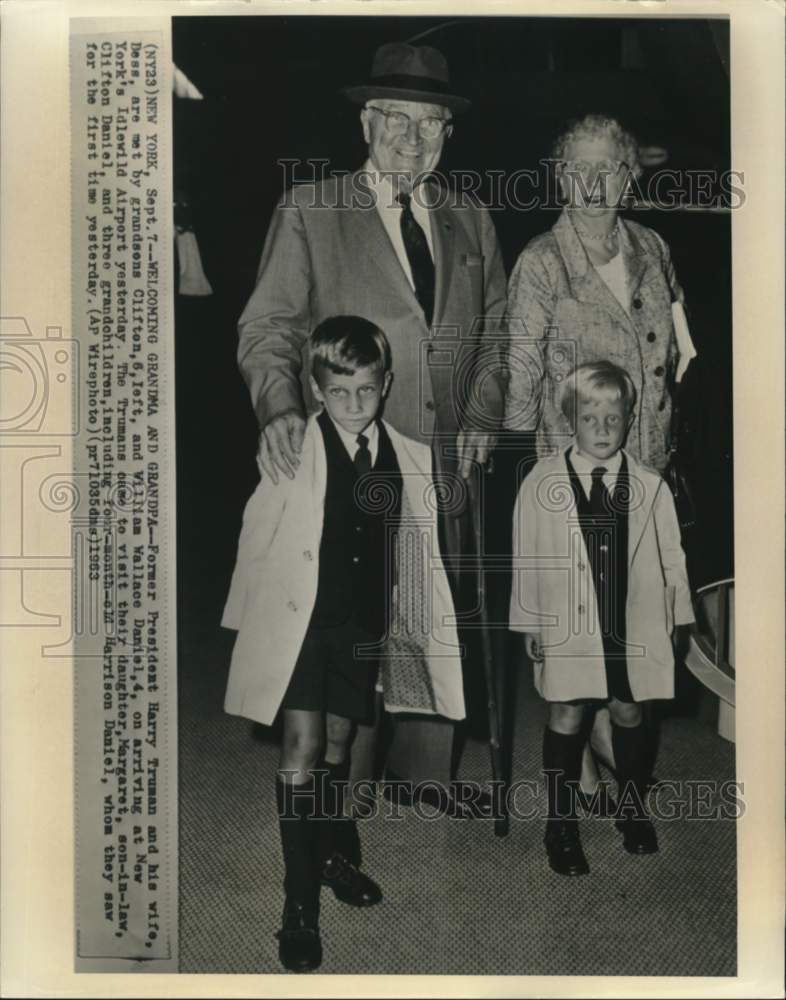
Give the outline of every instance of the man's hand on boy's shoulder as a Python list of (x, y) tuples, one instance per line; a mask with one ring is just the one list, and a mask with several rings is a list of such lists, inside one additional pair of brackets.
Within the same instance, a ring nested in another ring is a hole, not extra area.
[(288, 479), (293, 479), (299, 464), (298, 456), (302, 450), (306, 422), (302, 412), (293, 409), (285, 411), (268, 422), (260, 433), (257, 457), (257, 465), (261, 476), (266, 476), (276, 485), (279, 480), (279, 473), (283, 473)]

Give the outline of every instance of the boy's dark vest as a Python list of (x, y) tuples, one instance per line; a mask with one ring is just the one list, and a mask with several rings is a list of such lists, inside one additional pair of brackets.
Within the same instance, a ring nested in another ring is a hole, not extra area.
[(626, 647), (626, 614), (628, 583), (628, 513), (630, 494), (627, 459), (624, 454), (608, 508), (601, 513), (594, 512), (567, 453), (566, 459), (571, 485), (593, 579), (606, 667), (609, 695), (628, 702), (633, 701), (627, 678)]
[[(330, 419), (324, 411), (317, 420), (323, 435), (327, 462), (327, 476), (323, 526), (319, 555), (318, 589), (310, 625), (316, 627), (336, 626), (351, 621), (376, 634), (383, 635), (387, 626), (392, 580), (392, 534), (398, 524), (401, 504), (401, 475), (393, 446), (382, 424), (378, 423), (378, 454), (370, 479), (362, 480), (360, 500), (356, 495), (357, 474), (354, 464)], [(380, 476), (380, 487), (375, 490), (373, 479)]]

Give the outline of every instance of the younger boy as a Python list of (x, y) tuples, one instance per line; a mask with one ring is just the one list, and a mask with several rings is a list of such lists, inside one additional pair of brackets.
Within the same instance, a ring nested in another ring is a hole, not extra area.
[[(354, 721), (371, 721), (378, 664), (382, 659), (386, 708), (464, 717), (462, 682), (455, 627), (442, 623), (453, 616), (449, 587), (437, 548), (436, 511), (428, 508), (431, 495), (431, 449), (399, 434), (379, 417), (392, 380), (390, 347), (382, 330), (359, 316), (336, 316), (322, 322), (311, 336), (311, 387), (323, 410), (308, 421), (296, 475), (276, 485), (263, 478), (246, 507), (235, 572), (222, 624), (237, 631), (224, 709), (268, 725), (283, 710), (283, 735), (276, 786), (280, 833), (285, 865), (285, 904), (278, 953), (283, 966), (296, 972), (318, 967), (322, 954), (318, 922), (320, 884), (327, 884), (341, 902), (360, 907), (380, 903), (382, 890), (360, 870), (360, 848), (356, 824), (343, 816), (343, 792), (349, 772), (348, 748)], [(407, 631), (406, 680), (397, 686), (391, 615), (394, 585), (397, 613), (422, 612), (423, 594), (431, 615), (418, 634)], [(408, 524), (429, 534), (432, 558), (414, 564), (401, 540)]]
[(605, 360), (579, 365), (566, 379), (560, 404), (575, 433), (574, 442), (564, 453), (539, 461), (522, 485), (514, 515), (514, 584), (511, 602), (511, 629), (526, 632), (526, 650), (534, 665), (536, 689), (550, 705), (542, 751), (549, 806), (545, 842), (550, 867), (560, 875), (582, 875), (589, 871), (580, 840), (574, 795), (580, 775), (584, 735), (580, 730), (586, 704), (609, 703), (621, 806), (617, 827), (624, 833), (623, 847), (632, 854), (651, 854), (658, 850), (656, 833), (644, 805), (648, 772), (641, 701), (674, 697), (672, 628), (694, 620), (674, 501), (664, 481), (621, 449), (634, 415), (635, 389), (627, 372)]

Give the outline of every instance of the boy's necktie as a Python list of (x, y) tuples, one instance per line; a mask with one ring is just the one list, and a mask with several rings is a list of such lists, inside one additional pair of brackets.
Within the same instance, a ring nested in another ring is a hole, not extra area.
[(401, 193), (396, 197), (402, 208), (400, 222), (402, 236), (412, 274), (416, 296), (423, 310), (427, 324), (430, 328), (433, 317), (435, 286), (435, 270), (425, 233), (413, 215), (411, 208), (411, 194)]
[(610, 498), (608, 490), (604, 483), (602, 478), (607, 472), (606, 467), (601, 466), (593, 468), (591, 475), (592, 479), (591, 484), (591, 488), (589, 497), (590, 507), (593, 514), (609, 515), (611, 512)]
[(354, 457), (354, 463), (357, 474), (360, 476), (371, 471), (371, 454), (368, 445), (368, 438), (362, 433), (357, 436), (357, 441), (358, 447)]

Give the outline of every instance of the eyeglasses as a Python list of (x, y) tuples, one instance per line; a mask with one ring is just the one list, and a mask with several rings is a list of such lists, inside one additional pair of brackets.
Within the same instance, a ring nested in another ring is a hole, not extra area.
[(429, 116), (414, 120), (409, 115), (398, 111), (388, 111), (373, 105), (366, 105), (366, 109), (376, 111), (385, 117), (386, 130), (393, 135), (403, 135), (408, 133), (410, 124), (415, 121), (419, 135), (422, 139), (431, 140), (438, 138), (443, 132), (450, 136), (452, 129), (452, 120)]
[(571, 173), (575, 173), (584, 178), (596, 175), (615, 175), (623, 171), (628, 172), (630, 168), (626, 162), (621, 160), (602, 160), (593, 162), (581, 160), (559, 160), (561, 167)]

